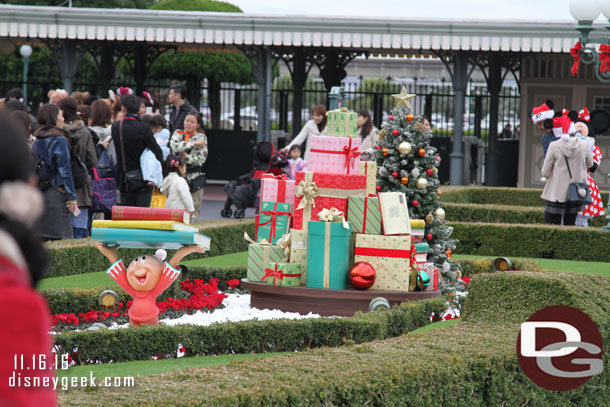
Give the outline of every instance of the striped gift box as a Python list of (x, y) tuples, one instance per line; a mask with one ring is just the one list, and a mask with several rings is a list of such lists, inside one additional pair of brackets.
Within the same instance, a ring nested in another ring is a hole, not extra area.
[(312, 136), (310, 140), (311, 144), (309, 169), (313, 172), (335, 173), (342, 174), (360, 174), (360, 138), (317, 136)]
[(260, 282), (265, 275), (265, 271), (268, 267), (269, 262), (282, 262), (284, 257), (284, 253), (283, 249), (277, 246), (273, 246), (266, 244), (249, 244), (248, 254), (247, 277), (250, 282)]
[(359, 196), (351, 196), (348, 201), (348, 214), (347, 219), (352, 225), (352, 231), (356, 233), (378, 235), (382, 234), (382, 228), (381, 215), (379, 203), (379, 198), (375, 196), (369, 196), (365, 197)]

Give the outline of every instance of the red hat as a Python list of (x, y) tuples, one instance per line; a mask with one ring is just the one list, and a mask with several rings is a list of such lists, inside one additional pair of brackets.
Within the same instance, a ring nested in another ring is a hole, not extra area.
[(554, 104), (552, 101), (548, 100), (540, 106), (533, 108), (532, 113), (532, 119), (535, 124), (546, 119), (552, 119), (554, 116), (554, 110), (553, 112)]
[(553, 132), (558, 139), (563, 135), (567, 135), (574, 134), (576, 130), (572, 121), (569, 117), (565, 116), (560, 116), (562, 117), (557, 117), (553, 119)]

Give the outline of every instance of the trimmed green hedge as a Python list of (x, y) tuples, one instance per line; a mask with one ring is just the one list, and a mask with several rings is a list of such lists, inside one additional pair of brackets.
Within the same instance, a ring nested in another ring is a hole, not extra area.
[(454, 229), (452, 237), (458, 240), (455, 253), (464, 254), (494, 256), (509, 256), (531, 258), (548, 258), (573, 260), (610, 262), (610, 251), (602, 249), (610, 246), (610, 234), (599, 229), (543, 225), (532, 226), (524, 225), (448, 222)]
[[(109, 267), (108, 260), (99, 252), (90, 239), (85, 240), (54, 242), (46, 244), (51, 258), (51, 268), (44, 278), (64, 276), (93, 272), (105, 271)], [(212, 238), (211, 251), (204, 254), (192, 254), (187, 259), (194, 259), (203, 257), (216, 256), (238, 252), (242, 252), (248, 250), (248, 244), (243, 238), (244, 231), (254, 236), (254, 222), (241, 223), (233, 226), (227, 226), (204, 229), (200, 232)], [(130, 260), (142, 254), (150, 254), (153, 250), (131, 249), (120, 249), (121, 256)], [(168, 257), (172, 257), (172, 251), (168, 253)]]
[(136, 387), (128, 390), (107, 388), (99, 391), (76, 390), (60, 394), (60, 403), (93, 406), (111, 400), (116, 404), (128, 407), (143, 405), (152, 406), (283, 406), (298, 407), (321, 406), (393, 406), (397, 405), (458, 407), (517, 406), (546, 407), (599, 406), (610, 405), (610, 392), (604, 390), (610, 385), (610, 369), (606, 370), (579, 388), (564, 392), (551, 392), (538, 387), (524, 375), (518, 363), (515, 348), (521, 322), (543, 306), (559, 304), (575, 306), (586, 312), (597, 324), (603, 336), (605, 361), (610, 355), (610, 279), (601, 276), (552, 273), (513, 273), (482, 274), (472, 280), (463, 321), (453, 326), (359, 345), (320, 349), (278, 357), (233, 363), (229, 366), (196, 369), (138, 378)]
[[(446, 212), (448, 220), (460, 222), (478, 222), (520, 224), (544, 224), (544, 207), (497, 205), (468, 204), (460, 203), (445, 203), (444, 208)], [(589, 227), (601, 227), (609, 223), (603, 215), (589, 220)]]
[(137, 360), (149, 360), (154, 356), (161, 354), (166, 358), (175, 358), (180, 345), (185, 347), (189, 356), (238, 353), (287, 352), (325, 346), (340, 346), (346, 342), (359, 343), (395, 336), (428, 324), (432, 313), (439, 315), (445, 310), (445, 298), (439, 298), (430, 300), (404, 303), (387, 311), (356, 315), (350, 318), (324, 318), (293, 320), (249, 321), (233, 323), (215, 324), (208, 326), (151, 326), (112, 330), (72, 332), (55, 335), (55, 345), (59, 347), (59, 353), (71, 353), (79, 365), (91, 359), (104, 363)]
[[(442, 192), (441, 201), (448, 203), (496, 204), (497, 205), (520, 206), (543, 207), (545, 202), (541, 199), (542, 189), (486, 187), (442, 187)], [(608, 202), (608, 192), (602, 192), (602, 200), (605, 207)]]

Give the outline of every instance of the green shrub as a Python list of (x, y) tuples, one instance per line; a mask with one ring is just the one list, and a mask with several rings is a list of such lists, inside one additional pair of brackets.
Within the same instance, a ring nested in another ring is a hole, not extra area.
[[(544, 207), (544, 202), (541, 197), (542, 189), (513, 188), (493, 187), (442, 187), (443, 194), (441, 198), (443, 202), (450, 203), (492, 204), (498, 205), (519, 206)], [(605, 205), (608, 201), (608, 192), (602, 192), (602, 200)]]
[(321, 406), (418, 406), (471, 407), (503, 406), (560, 407), (610, 405), (610, 369), (594, 377), (584, 385), (571, 391), (559, 392), (547, 391), (537, 386), (524, 375), (519, 365), (515, 350), (520, 323), (541, 307), (553, 304), (564, 304), (578, 307), (591, 316), (600, 329), (604, 343), (604, 359), (610, 358), (610, 279), (591, 275), (583, 276), (555, 273), (495, 273), (478, 276), (472, 280), (464, 320), (453, 326), (358, 345), (319, 349), (277, 357), (237, 362), (225, 367), (203, 368), (138, 378), (145, 383), (129, 390), (108, 388), (95, 392), (77, 390), (60, 394), (60, 403), (92, 406), (111, 400), (116, 404), (128, 407), (141, 405), (145, 400), (146, 406), (285, 406), (298, 407)]
[(287, 352), (325, 346), (340, 346), (346, 341), (360, 343), (395, 336), (428, 324), (432, 313), (439, 315), (445, 310), (445, 299), (439, 298), (429, 300), (404, 303), (389, 310), (365, 314), (358, 314), (350, 318), (326, 318), (291, 320), (250, 321), (202, 326), (161, 326), (131, 327), (126, 329), (95, 331), (69, 332), (55, 336), (55, 345), (59, 347), (61, 353), (70, 352), (79, 365), (92, 359), (104, 363), (137, 360), (149, 360), (153, 356), (160, 354), (170, 358), (175, 357), (180, 344), (186, 348), (188, 356), (194, 356), (215, 354), (275, 352)]
[(448, 222), (454, 228), (452, 237), (458, 240), (455, 253), (463, 254), (493, 256), (509, 256), (531, 258), (546, 258), (606, 262), (610, 261), (610, 251), (602, 250), (592, 250), (592, 248), (599, 248), (610, 247), (610, 233), (598, 229), (544, 225), (531, 226), (527, 225), (475, 223)]
[[(444, 208), (447, 214), (447, 219), (459, 222), (476, 222), (499, 223), (526, 224), (544, 224), (544, 207), (499, 205), (495, 204), (491, 205), (455, 203), (445, 203)], [(608, 223), (604, 215), (589, 220), (589, 227), (601, 227)]]
[[(64, 276), (93, 272), (105, 271), (109, 267), (108, 260), (99, 252), (90, 239), (53, 242), (46, 245), (51, 258), (51, 268), (44, 278)], [(211, 238), (211, 251), (204, 254), (191, 254), (188, 259), (216, 256), (238, 252), (242, 252), (248, 250), (248, 244), (243, 238), (244, 230), (253, 236), (254, 232), (254, 222), (240, 222), (233, 226), (227, 226), (204, 229), (200, 231)], [(151, 254), (154, 250), (134, 249), (119, 249), (120, 255), (128, 261), (143, 254)], [(167, 257), (171, 258), (174, 252), (170, 250)]]

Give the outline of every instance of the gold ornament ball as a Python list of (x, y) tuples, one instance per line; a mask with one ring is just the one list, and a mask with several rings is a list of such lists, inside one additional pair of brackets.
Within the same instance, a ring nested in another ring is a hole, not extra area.
[(388, 154), (388, 150), (387, 148), (383, 148), (383, 149), (382, 151), (384, 156), (387, 156)]
[(407, 184), (409, 180), (407, 177), (403, 177), (402, 176), (401, 181), (403, 184)]
[(386, 134), (386, 130), (385, 129), (381, 129), (379, 133), (378, 137), (379, 135), (379, 140), (383, 140)]
[(437, 174), (438, 172), (438, 168), (434, 167), (433, 170), (432, 168), (433, 174)]
[(444, 209), (440, 208), (440, 207), (435, 210), (434, 215), (437, 219), (441, 220), (441, 221), (445, 219), (446, 214), (444, 210)]
[(425, 128), (423, 124), (421, 123), (417, 123), (416, 126), (417, 131), (420, 132), (424, 132)]
[(426, 214), (425, 221), (428, 223), (426, 224), (430, 224), (434, 221), (434, 217), (430, 212), (427, 216)]
[(406, 115), (406, 119), (408, 122), (412, 122), (414, 118), (414, 116), (413, 115), (409, 113), (409, 114)]
[(458, 279), (462, 277), (462, 274), (460, 270), (457, 270), (456, 273), (456, 278), (458, 278)]
[(428, 187), (428, 183), (427, 179), (423, 178), (419, 178), (417, 181), (416, 186), (418, 189), (422, 189), (422, 190)]
[(412, 151), (412, 147), (410, 143), (408, 142), (401, 142), (398, 147), (399, 152), (402, 154), (408, 154)]

